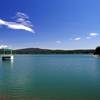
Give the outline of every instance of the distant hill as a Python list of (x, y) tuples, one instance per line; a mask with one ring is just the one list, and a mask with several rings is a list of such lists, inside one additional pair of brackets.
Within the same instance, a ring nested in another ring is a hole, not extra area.
[(19, 49), (12, 51), (16, 54), (46, 54), (50, 53), (51, 50), (47, 49), (34, 48), (26, 48), (24, 49)]
[[(94, 50), (93, 49), (83, 50), (52, 50), (48, 49), (34, 48), (25, 48), (23, 49), (19, 49), (13, 50), (13, 54), (89, 54), (94, 53)], [(0, 54), (3, 54), (3, 50), (1, 48), (0, 50)]]
[(95, 52), (94, 51), (94, 50), (89, 49), (91, 50), (52, 50), (48, 49), (34, 48), (26, 48), (24, 49), (18, 49), (13, 51), (13, 53), (18, 54), (87, 54)]

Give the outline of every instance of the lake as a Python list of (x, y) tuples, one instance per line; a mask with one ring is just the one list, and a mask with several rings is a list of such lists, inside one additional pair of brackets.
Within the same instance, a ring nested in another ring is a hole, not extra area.
[(73, 54), (75, 55), (15, 55), (14, 57), (14, 61), (2, 61), (0, 57), (0, 100), (99, 100), (100, 98), (100, 58), (94, 57), (90, 55), (77, 55)]

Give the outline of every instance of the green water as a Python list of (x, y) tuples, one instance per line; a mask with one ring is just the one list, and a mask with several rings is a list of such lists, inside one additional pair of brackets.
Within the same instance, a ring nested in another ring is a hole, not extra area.
[(13, 58), (15, 58), (13, 62), (6, 61), (2, 61), (0, 58), (0, 100), (100, 100), (100, 58), (97, 58), (90, 55), (18, 55)]

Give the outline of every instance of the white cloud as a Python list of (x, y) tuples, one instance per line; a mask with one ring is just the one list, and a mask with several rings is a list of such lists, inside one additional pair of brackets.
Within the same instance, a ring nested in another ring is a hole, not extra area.
[(5, 21), (4, 22), (1, 18), (0, 21), (0, 25), (5, 25), (6, 24)]
[(94, 37), (98, 36), (100, 34), (96, 33), (89, 33), (89, 36)]
[(60, 41), (56, 41), (57, 44), (61, 44), (63, 42)]
[(81, 39), (82, 38), (78, 37), (73, 40), (77, 41)]
[(29, 20), (27, 19), (29, 18), (26, 14), (19, 12), (16, 14), (16, 18), (17, 18), (15, 22), (7, 21), (0, 19), (0, 25), (5, 26), (11, 29), (19, 30), (23, 30), (28, 31), (34, 33), (35, 33), (34, 29), (31, 27), (33, 26)]
[(26, 26), (32, 27), (33, 26), (31, 22), (30, 20), (29, 22), (29, 18), (26, 14), (19, 12), (18, 11), (16, 15), (15, 19), (16, 17), (16, 22), (20, 23)]
[(87, 37), (86, 38), (86, 39), (90, 39), (93, 38), (89, 36)]
[(21, 12), (17, 12), (16, 15), (17, 18), (20, 18), (29, 19), (29, 18), (26, 14)]
[(3, 49), (9, 47), (6, 45), (0, 45), (0, 49)]

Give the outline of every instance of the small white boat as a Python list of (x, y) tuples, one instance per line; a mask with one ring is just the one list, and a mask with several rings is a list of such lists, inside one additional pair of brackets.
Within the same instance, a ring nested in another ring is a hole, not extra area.
[[(2, 49), (4, 50), (4, 54), (2, 56), (2, 60), (5, 61), (13, 60), (14, 58), (13, 54), (12, 53), (12, 49)], [(9, 52), (9, 53), (8, 54), (8, 52)]]
[(13, 55), (3, 55), (2, 58), (3, 61), (8, 60), (13, 60), (14, 59)]

